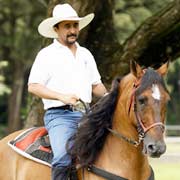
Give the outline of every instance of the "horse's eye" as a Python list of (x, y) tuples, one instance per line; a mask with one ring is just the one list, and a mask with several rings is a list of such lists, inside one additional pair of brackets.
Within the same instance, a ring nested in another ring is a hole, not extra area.
[(141, 97), (138, 97), (138, 101), (140, 105), (145, 105), (147, 101), (147, 98), (143, 96), (139, 96)]

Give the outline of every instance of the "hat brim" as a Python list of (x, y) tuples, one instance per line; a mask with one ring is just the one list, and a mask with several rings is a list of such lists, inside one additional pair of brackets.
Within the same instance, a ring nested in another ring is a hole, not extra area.
[(42, 36), (50, 38), (58, 38), (58, 36), (56, 32), (54, 30), (54, 25), (60, 22), (65, 21), (79, 21), (79, 30), (83, 29), (86, 26), (93, 20), (94, 16), (94, 14), (92, 13), (90, 14), (89, 14), (84, 17), (76, 17), (64, 18), (60, 18), (54, 17), (48, 18), (41, 22), (38, 27), (38, 31)]

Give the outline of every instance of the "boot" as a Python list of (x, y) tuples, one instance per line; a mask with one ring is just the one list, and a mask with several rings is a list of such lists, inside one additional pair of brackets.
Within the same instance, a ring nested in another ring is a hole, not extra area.
[(72, 166), (70, 172), (70, 180), (78, 180), (77, 171), (77, 169), (76, 168)]
[(51, 180), (68, 180), (69, 174), (69, 168), (67, 167), (62, 168), (56, 167), (52, 167), (51, 174)]

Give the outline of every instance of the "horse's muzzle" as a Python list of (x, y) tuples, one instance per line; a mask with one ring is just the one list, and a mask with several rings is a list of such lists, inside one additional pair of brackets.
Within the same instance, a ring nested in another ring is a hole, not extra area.
[(164, 141), (165, 140), (154, 140), (150, 138), (148, 137), (150, 136), (148, 136), (144, 138), (144, 143), (143, 152), (149, 156), (154, 158), (158, 158), (159, 157), (163, 154), (165, 153), (166, 149), (166, 145)]

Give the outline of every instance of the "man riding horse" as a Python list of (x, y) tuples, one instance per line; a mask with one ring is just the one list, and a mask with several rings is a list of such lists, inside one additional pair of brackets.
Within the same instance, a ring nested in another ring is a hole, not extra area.
[(28, 91), (43, 99), (44, 107), (46, 111), (44, 119), (45, 126), (48, 132), (53, 153), (52, 170), (52, 178), (53, 180), (57, 179), (66, 180), (69, 167), (71, 164), (71, 159), (66, 150), (66, 142), (76, 131), (79, 122), (82, 116), (81, 112), (73, 110), (72, 105), (75, 105), (80, 99), (87, 104), (91, 102), (91, 94), (93, 94), (100, 97), (105, 95), (107, 91), (103, 84), (94, 59), (90, 51), (85, 48), (80, 46), (76, 41), (78, 37), (79, 31), (90, 23), (94, 17), (94, 14), (90, 14), (84, 17), (79, 17), (74, 9), (68, 4), (59, 4), (54, 7), (52, 17), (48, 18), (41, 22), (38, 28), (39, 32), (42, 36), (55, 39), (53, 43), (47, 47), (43, 48), (38, 54), (32, 67), (28, 83)]

